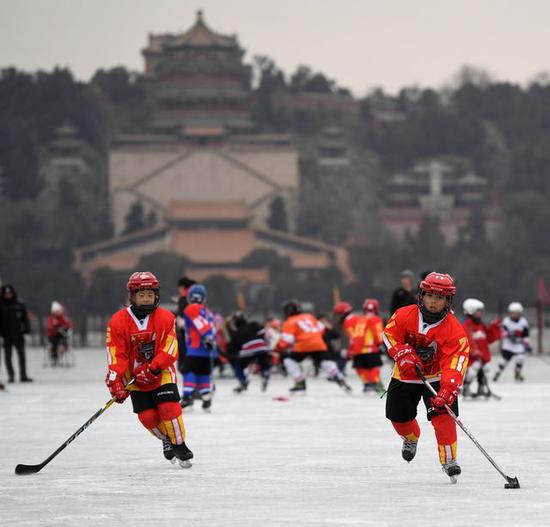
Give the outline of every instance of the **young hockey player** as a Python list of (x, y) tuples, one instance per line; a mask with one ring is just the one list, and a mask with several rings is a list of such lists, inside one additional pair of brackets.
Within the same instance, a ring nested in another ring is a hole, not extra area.
[(216, 355), (215, 336), (215, 331), (212, 314), (205, 304), (206, 298), (206, 288), (199, 283), (191, 286), (188, 292), (188, 306), (184, 309), (185, 331), (187, 346), (187, 354), (183, 364), (184, 378), (184, 389), (181, 404), (183, 408), (191, 407), (193, 403), (193, 394), (196, 388), (202, 401), (203, 411), (210, 412), (212, 403), (212, 385), (211, 376)]
[(249, 381), (246, 370), (250, 364), (257, 364), (262, 378), (262, 383), (261, 387), (262, 391), (266, 391), (270, 375), (270, 351), (269, 344), (266, 338), (264, 326), (255, 321), (248, 321), (244, 313), (237, 311), (232, 315), (232, 319), (230, 335), (230, 340), (228, 344), (228, 354), (232, 363), (236, 377), (240, 384), (233, 391), (240, 394), (248, 389)]
[[(176, 457), (183, 469), (191, 466), (192, 453), (185, 444), (185, 429), (180, 406), (175, 363), (178, 355), (174, 315), (169, 311), (159, 306), (159, 282), (151, 272), (136, 272), (131, 275), (127, 284), (130, 306), (117, 311), (110, 320), (107, 327), (106, 342), (108, 362), (107, 387), (118, 403), (122, 403), (130, 395), (134, 411), (145, 428), (162, 441), (164, 457), (174, 463)], [(132, 378), (136, 381), (126, 388)]]
[(382, 364), (380, 353), (380, 346), (382, 342), (382, 336), (383, 324), (381, 319), (378, 315), (379, 303), (374, 299), (367, 298), (363, 304), (363, 315), (353, 314), (351, 305), (346, 302), (340, 302), (334, 308), (335, 315), (342, 319), (342, 326), (348, 338), (348, 355), (353, 361), (353, 365), (363, 384), (363, 392), (366, 393), (372, 390), (380, 394), (384, 392), (384, 388), (380, 380), (380, 371)]
[[(403, 440), (402, 456), (408, 463), (415, 457), (420, 430), (416, 417), (418, 404), (422, 398), (428, 412), (427, 416), (434, 429), (438, 446), (439, 459), (444, 471), (454, 482), (462, 470), (456, 461), (457, 451), (456, 423), (443, 407), (446, 403), (458, 416), (458, 405), (457, 398), (467, 366), (469, 350), (468, 339), (462, 326), (450, 312), (456, 289), (452, 278), (446, 274), (432, 272), (420, 283), (417, 304), (398, 309), (390, 319), (384, 330), (384, 341), (395, 364), (391, 381), (387, 391), (386, 416)], [(437, 392), (437, 396), (433, 396), (417, 375), (416, 365), (421, 368), (425, 377)]]
[(348, 393), (352, 391), (345, 381), (335, 362), (327, 359), (327, 346), (323, 339), (324, 326), (310, 313), (303, 313), (298, 300), (288, 300), (283, 306), (283, 312), (286, 318), (283, 324), (280, 340), (277, 345), (278, 350), (285, 353), (284, 364), (289, 374), (294, 378), (295, 385), (289, 390), (293, 393), (306, 391), (306, 382), (300, 364), (305, 358), (310, 357), (315, 364), (320, 364), (321, 369), (328, 375), (329, 379), (333, 380)]
[(68, 339), (73, 327), (73, 322), (66, 316), (64, 306), (57, 301), (53, 301), (51, 305), (51, 312), (47, 319), (46, 335), (50, 344), (50, 358), (53, 367), (56, 367), (60, 358), (68, 348)]
[(493, 381), (496, 382), (512, 358), (515, 360), (515, 380), (519, 382), (524, 381), (522, 370), (526, 353), (532, 351), (529, 335), (529, 325), (526, 319), (523, 315), (523, 306), (518, 302), (511, 302), (508, 307), (508, 316), (503, 319), (502, 326), (502, 337), (501, 354), (502, 358), (499, 362), (498, 369), (494, 376)]
[[(469, 366), (464, 380), (463, 393), (464, 397), (471, 396), (490, 396), (491, 392), (487, 382), (489, 373), (488, 370), (488, 364), (491, 359), (491, 355), (489, 345), (500, 338), (501, 329), (501, 325), (500, 321), (496, 320), (487, 325), (483, 322), (482, 318), (485, 305), (480, 300), (473, 298), (468, 298), (463, 303), (463, 309), (465, 316), (463, 323), (464, 328), (468, 337), (470, 348)], [(476, 377), (478, 381), (477, 393), (475, 395), (471, 393), (471, 384)]]

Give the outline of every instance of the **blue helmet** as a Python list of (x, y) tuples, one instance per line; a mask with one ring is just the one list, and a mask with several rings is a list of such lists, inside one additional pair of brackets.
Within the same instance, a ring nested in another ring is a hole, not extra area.
[(189, 304), (195, 303), (199, 303), (201, 304), (205, 302), (206, 298), (206, 291), (205, 287), (201, 284), (193, 284), (189, 289), (187, 295), (187, 300)]

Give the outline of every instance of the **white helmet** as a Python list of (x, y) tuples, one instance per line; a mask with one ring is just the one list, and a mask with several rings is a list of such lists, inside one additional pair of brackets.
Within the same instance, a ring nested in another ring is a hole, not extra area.
[(51, 305), (51, 313), (56, 314), (60, 314), (64, 312), (64, 308), (63, 308), (62, 304), (54, 300)]
[(477, 299), (473, 298), (468, 298), (463, 302), (462, 307), (465, 314), (468, 315), (473, 316), (477, 311), (486, 309), (483, 302)]
[(506, 310), (510, 313), (513, 313), (522, 314), (524, 310), (524, 309), (521, 303), (517, 302), (511, 302)]

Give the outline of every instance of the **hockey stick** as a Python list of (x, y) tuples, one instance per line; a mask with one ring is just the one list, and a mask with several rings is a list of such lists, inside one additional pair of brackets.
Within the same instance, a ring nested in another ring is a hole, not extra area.
[[(513, 477), (507, 476), (491, 457), (468, 430), (452, 410), (449, 405), (444, 404), (444, 407), (448, 413), (481, 452), (499, 473), (507, 482), (504, 486), (506, 489), (513, 488), (521, 488), (517, 477)], [(435, 397), (437, 393), (423, 374), (418, 364), (416, 364), (415, 367), (417, 374), (423, 383)]]
[[(87, 421), (73, 434), (54, 452), (40, 464), (32, 465), (18, 464), (15, 469), (15, 474), (20, 475), (28, 475), (37, 473), (51, 461), (74, 440), (112, 405), (116, 401), (116, 397), (113, 397), (100, 409)], [(134, 383), (135, 379), (132, 379), (126, 384), (125, 388), (127, 388)]]

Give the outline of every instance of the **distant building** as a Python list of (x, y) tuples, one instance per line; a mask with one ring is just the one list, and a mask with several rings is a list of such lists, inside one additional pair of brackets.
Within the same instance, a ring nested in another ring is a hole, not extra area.
[(246, 258), (257, 249), (274, 249), (279, 256), (288, 257), (296, 275), (307, 278), (309, 273), (337, 266), (347, 281), (354, 279), (349, 265), (347, 252), (342, 248), (286, 233), (252, 225), (250, 211), (243, 202), (212, 203), (184, 202), (172, 202), (167, 209), (162, 221), (158, 226), (83, 247), (77, 251), (77, 266), (84, 276), (90, 277), (94, 270), (105, 267), (115, 270), (133, 270), (142, 256), (158, 252), (170, 252), (183, 256), (188, 263), (185, 270), (199, 281), (214, 275), (221, 275), (250, 284), (269, 285), (269, 272), (267, 268), (246, 264)]
[(464, 166), (464, 163), (432, 159), (415, 165), (407, 174), (397, 174), (385, 182), (385, 203), (381, 213), (384, 226), (401, 239), (407, 231), (415, 233), (425, 217), (438, 217), (441, 229), (448, 243), (456, 241), (462, 228), (468, 224), (473, 210), (478, 207), (482, 209), (488, 236), (494, 235), (499, 224), (498, 213), (492, 202), (487, 180), (478, 176)]
[(111, 215), (116, 235), (125, 231), (125, 218), (134, 203), (139, 200), (148, 215), (152, 212), (162, 218), (172, 201), (207, 202), (244, 201), (251, 212), (253, 225), (266, 226), (271, 204), (278, 198), (283, 199), (290, 231), (295, 229), (297, 196), (299, 191), (298, 150), (287, 134), (255, 134), (250, 115), (250, 67), (242, 63), (244, 51), (238, 44), (236, 36), (227, 36), (214, 32), (206, 24), (200, 10), (194, 25), (186, 32), (179, 34), (150, 35), (148, 45), (143, 51), (148, 90), (154, 109), (151, 121), (146, 129), (116, 137), (110, 150), (110, 175)]
[(151, 128), (162, 131), (181, 132), (184, 137), (191, 140), (196, 139), (207, 141), (222, 137), (229, 132), (251, 132), (254, 127), (250, 116), (251, 68), (241, 62), (245, 51), (239, 46), (236, 35), (229, 36), (214, 32), (205, 23), (202, 11), (198, 11), (195, 24), (186, 32), (179, 34), (169, 34), (149, 35), (148, 46), (142, 51), (145, 61), (145, 75), (150, 95), (154, 103), (155, 111)]

